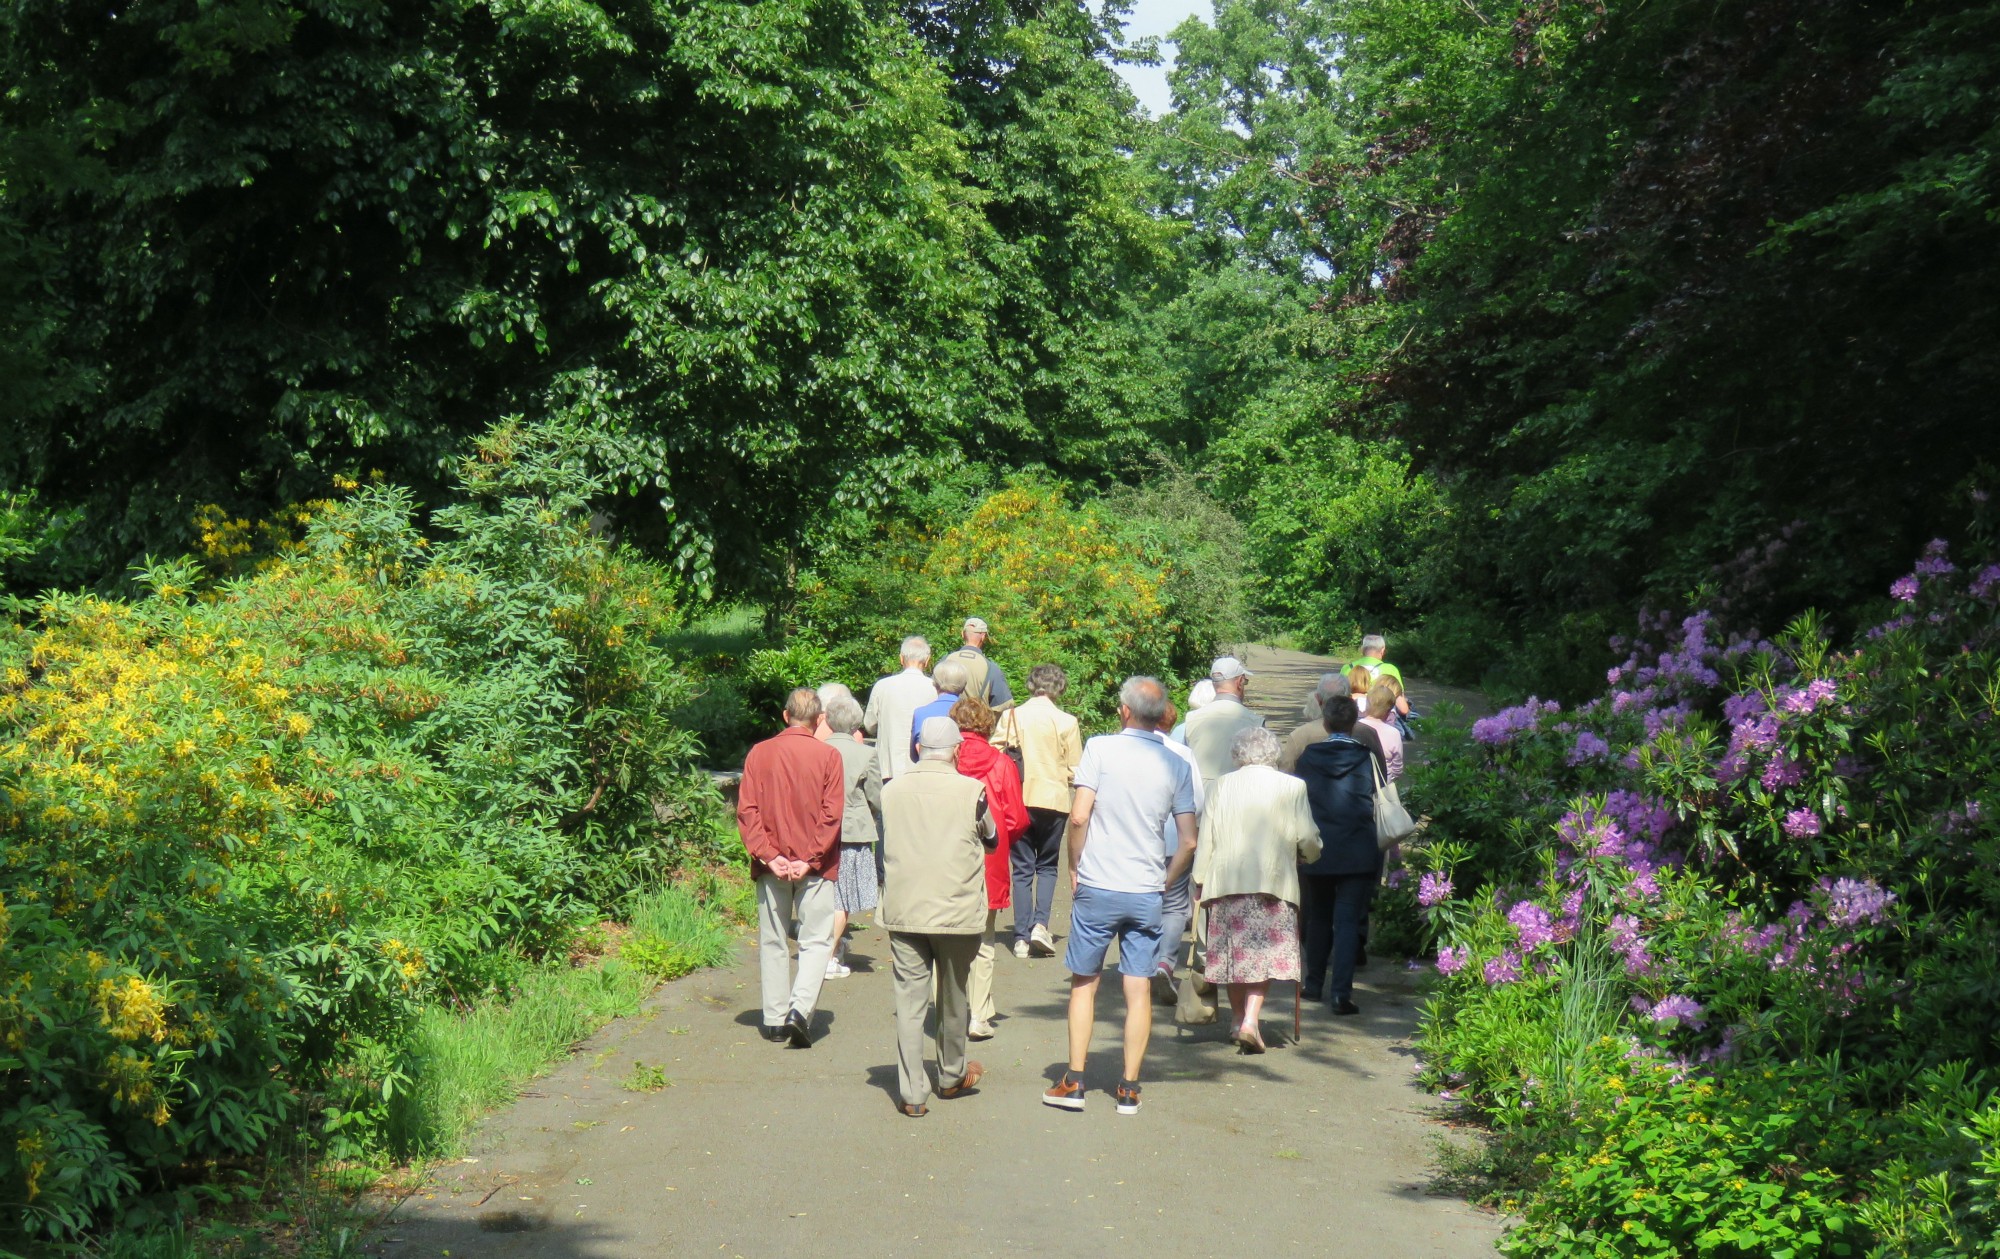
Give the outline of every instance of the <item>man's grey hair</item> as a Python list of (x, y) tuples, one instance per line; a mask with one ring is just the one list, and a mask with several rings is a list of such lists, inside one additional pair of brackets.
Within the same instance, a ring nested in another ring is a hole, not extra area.
[(1264, 727), (1253, 727), (1240, 732), (1232, 739), (1230, 751), (1233, 761), (1238, 767), (1252, 765), (1275, 766), (1281, 756), (1281, 748), (1274, 734)]
[(910, 636), (902, 641), (899, 656), (901, 662), (906, 665), (914, 664), (921, 665), (927, 663), (931, 657), (931, 648), (926, 639), (921, 636)]
[(963, 694), (968, 682), (968, 671), (962, 662), (948, 658), (936, 665), (932, 674), (933, 683), (941, 693), (952, 694)]
[(1156, 677), (1143, 675), (1126, 678), (1119, 692), (1120, 704), (1129, 711), (1131, 723), (1136, 727), (1149, 728), (1157, 724), (1165, 714), (1168, 700), (1164, 686)]
[(959, 750), (957, 745), (941, 748), (919, 747), (917, 761), (950, 761), (956, 758)]
[(1326, 672), (1321, 675), (1315, 693), (1317, 699), (1321, 702), (1333, 695), (1347, 693), (1348, 682), (1346, 673), (1340, 672)]
[(837, 682), (829, 682), (816, 687), (816, 694), (820, 701), (823, 715), (829, 713), (832, 700), (843, 697), (853, 699), (853, 692), (844, 684)]
[(1372, 653), (1381, 653), (1386, 651), (1386, 638), (1378, 634), (1370, 634), (1363, 637), (1361, 644), (1361, 650), (1364, 655)]
[(864, 711), (860, 703), (850, 694), (842, 694), (824, 702), (823, 710), (829, 729), (835, 733), (850, 734), (862, 726), (864, 718)]

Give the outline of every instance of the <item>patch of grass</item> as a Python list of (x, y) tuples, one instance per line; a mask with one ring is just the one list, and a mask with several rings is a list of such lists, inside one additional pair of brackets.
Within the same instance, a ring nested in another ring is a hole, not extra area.
[(621, 1087), (627, 1091), (651, 1093), (660, 1091), (671, 1086), (672, 1082), (665, 1074), (663, 1067), (635, 1060), (632, 1070), (621, 1083)]
[(731, 931), (720, 910), (704, 904), (682, 888), (666, 886), (641, 894), (629, 903), (627, 914), (630, 933), (621, 945), (620, 956), (631, 965), (661, 980), (675, 979), (700, 968), (723, 964), (731, 958), (735, 947)]
[(633, 965), (610, 958), (590, 969), (555, 968), (529, 973), (508, 1002), (486, 1002), (463, 1013), (431, 1009), (420, 1018), (409, 1041), (406, 1060), (412, 1083), (391, 1099), (389, 1134), (397, 1152), (410, 1157), (454, 1157), (480, 1116), (513, 1100), (520, 1086), (612, 1019), (633, 1013), (655, 984), (651, 976)]
[[(507, 1000), (485, 1002), (467, 1011), (430, 1010), (418, 1020), (404, 1055), (411, 1085), (391, 1098), (389, 1132), (394, 1151), (407, 1158), (456, 1157), (480, 1117), (513, 1101), (520, 1087), (612, 1019), (633, 1014), (659, 981), (730, 961), (734, 950), (733, 928), (724, 908), (679, 887), (662, 886), (636, 895), (626, 906), (627, 928), (618, 946), (620, 955), (585, 967), (556, 966), (528, 973)], [(719, 897), (743, 882), (718, 875), (711, 883)]]

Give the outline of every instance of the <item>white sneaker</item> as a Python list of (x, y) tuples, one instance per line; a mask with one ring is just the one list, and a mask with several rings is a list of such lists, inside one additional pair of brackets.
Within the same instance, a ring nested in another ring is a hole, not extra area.
[(1037, 924), (1032, 928), (1029, 940), (1030, 956), (1045, 957), (1055, 956), (1056, 950), (1052, 935), (1046, 925)]
[(970, 1024), (968, 1030), (969, 1039), (979, 1041), (990, 1040), (995, 1034), (995, 1030), (991, 1023), (974, 1021)]
[(849, 977), (852, 973), (851, 968), (842, 963), (836, 958), (830, 960), (826, 969), (825, 978), (829, 980)]
[(1017, 959), (1027, 960), (1030, 956), (1030, 946), (1026, 940), (1016, 940), (1012, 947), (1013, 954)]

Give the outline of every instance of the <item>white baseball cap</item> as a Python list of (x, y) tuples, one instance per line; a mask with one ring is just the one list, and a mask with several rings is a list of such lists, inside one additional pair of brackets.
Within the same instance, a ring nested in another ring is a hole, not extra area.
[(975, 616), (967, 618), (964, 623), (963, 628), (967, 632), (989, 633), (989, 627), (983, 619)]
[(956, 722), (946, 716), (931, 716), (922, 723), (918, 741), (919, 746), (923, 748), (941, 749), (955, 747), (963, 742), (962, 734)]
[(1239, 677), (1255, 676), (1234, 656), (1224, 656), (1215, 659), (1211, 666), (1210, 679), (1217, 683), (1229, 681)]

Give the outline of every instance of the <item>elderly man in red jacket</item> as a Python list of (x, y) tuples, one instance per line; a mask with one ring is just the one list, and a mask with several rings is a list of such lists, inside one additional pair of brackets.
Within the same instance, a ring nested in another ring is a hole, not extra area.
[[(785, 731), (752, 747), (745, 762), (737, 812), (739, 830), (752, 861), (758, 899), (764, 1038), (810, 1048), (809, 1027), (834, 946), (833, 927), (838, 904), (836, 884), (845, 796), (841, 757), (835, 749), (813, 737), (821, 706), (813, 689), (792, 690), (785, 704)], [(788, 926), (795, 914), (798, 921), (799, 958), (796, 978), (792, 977)]]

